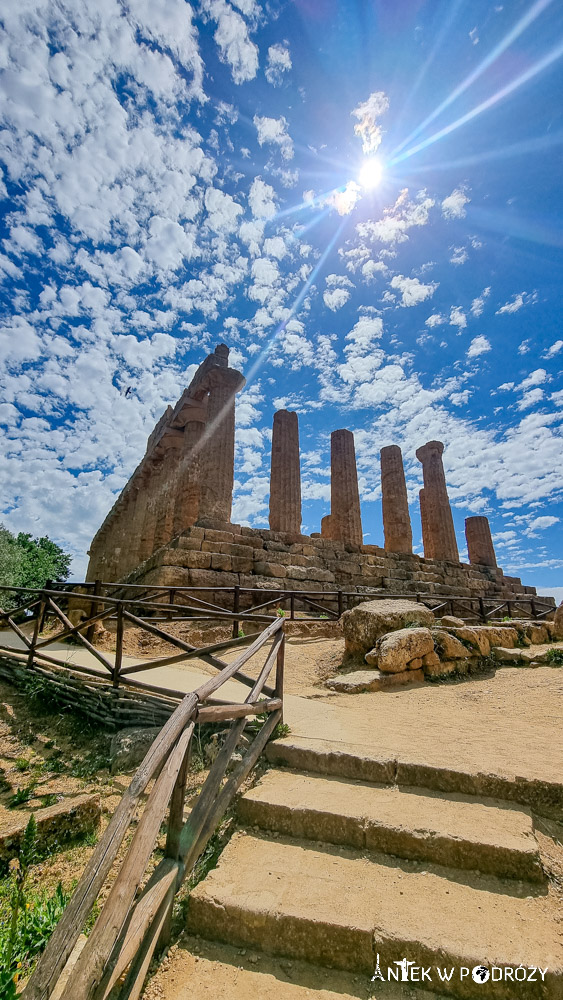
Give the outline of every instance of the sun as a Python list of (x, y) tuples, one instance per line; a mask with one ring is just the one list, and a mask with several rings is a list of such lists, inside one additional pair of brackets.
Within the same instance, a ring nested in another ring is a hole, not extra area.
[(365, 160), (359, 171), (358, 180), (361, 186), (365, 189), (372, 189), (378, 187), (382, 180), (384, 171), (382, 162), (375, 157)]

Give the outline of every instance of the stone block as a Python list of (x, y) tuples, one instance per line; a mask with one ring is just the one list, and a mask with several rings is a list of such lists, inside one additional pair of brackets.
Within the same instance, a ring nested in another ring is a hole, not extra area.
[(185, 555), (186, 561), (182, 564), (190, 568), (203, 569), (210, 568), (212, 556), (209, 552), (201, 551), (188, 551)]
[(309, 573), (307, 568), (302, 566), (297, 566), (292, 564), (286, 567), (288, 581), (288, 585), (292, 581), (305, 581), (309, 579)]
[(444, 628), (463, 628), (465, 625), (465, 621), (455, 616), (446, 615), (442, 617), (440, 623)]
[(217, 571), (209, 569), (189, 569), (189, 585), (193, 587), (211, 587), (215, 586), (228, 587), (233, 587), (239, 583), (238, 575), (234, 573), (222, 572), (219, 579)]
[(436, 667), (440, 664), (440, 660), (438, 655), (434, 650), (424, 655), (422, 660), (422, 664), (423, 668), (430, 667)]
[[(377, 640), (375, 648), (366, 654), (365, 658), (368, 663), (377, 663), (379, 670), (391, 673), (397, 673), (407, 669), (407, 665), (414, 659), (421, 658), (428, 653), (434, 651), (433, 637), (427, 628), (404, 628), (387, 633)], [(423, 665), (420, 661), (418, 668)]]
[(272, 562), (259, 561), (255, 563), (255, 571), (260, 575), (280, 579), (284, 579), (287, 575), (287, 571), (286, 567), (278, 563)]
[(223, 553), (211, 553), (211, 566), (212, 570), (226, 571), (229, 572), (232, 570), (232, 557)]
[(252, 547), (249, 545), (242, 545), (234, 543), (218, 543), (217, 548), (214, 550), (232, 556), (237, 556), (252, 560)]
[(325, 683), (325, 687), (338, 692), (355, 694), (365, 692), (382, 691), (403, 686), (411, 686), (418, 683), (424, 683), (424, 674), (422, 670), (406, 670), (400, 673), (386, 674), (378, 670), (367, 670), (363, 669), (328, 679)]
[(476, 654), (474, 650), (470, 650), (454, 636), (444, 630), (438, 629), (432, 629), (432, 635), (436, 651), (440, 657), (441, 661), (452, 660), (466, 659)]
[(120, 730), (113, 735), (110, 746), (110, 770), (112, 774), (129, 771), (137, 768), (144, 758), (150, 747), (160, 732), (160, 727), (150, 727), (146, 728), (136, 727), (132, 727)]
[[(37, 838), (40, 846), (45, 847), (74, 838), (85, 833), (92, 832), (98, 828), (101, 815), (100, 796), (87, 794), (71, 799), (65, 799), (51, 806), (33, 811), (37, 826)], [(18, 855), (21, 843), (30, 815), (30, 811), (17, 811), (3, 822), (0, 838), (0, 861), (5, 862)]]
[(253, 561), (252, 556), (231, 556), (232, 568), (233, 573), (252, 573)]
[(519, 649), (509, 648), (505, 648), (496, 646), (491, 649), (492, 654), (497, 661), (504, 663), (509, 663), (518, 664), (524, 662), (522, 656), (523, 651)]
[(258, 534), (244, 535), (233, 535), (233, 543), (260, 550), (264, 548), (264, 541)]
[(533, 624), (526, 627), (526, 633), (532, 644), (543, 644), (549, 642), (550, 638), (548, 630), (544, 625), (537, 625)]
[(193, 551), (197, 551), (201, 550), (202, 544), (202, 539), (197, 537), (181, 536), (174, 540), (175, 547)]
[(460, 640), (465, 640), (471, 643), (473, 647), (477, 649), (482, 656), (488, 656), (490, 651), (490, 642), (486, 633), (481, 627), (477, 626), (465, 626), (449, 630)]
[(422, 658), (415, 658), (406, 665), (409, 670), (419, 670), (422, 668), (423, 664)]
[(234, 533), (229, 531), (206, 528), (205, 531), (205, 540), (215, 542), (233, 542), (234, 537)]
[(401, 629), (408, 625), (430, 626), (434, 624), (434, 614), (422, 604), (407, 600), (382, 599), (363, 602), (353, 609), (344, 613), (342, 621), (347, 653), (364, 655), (375, 646), (378, 639), (392, 630)]

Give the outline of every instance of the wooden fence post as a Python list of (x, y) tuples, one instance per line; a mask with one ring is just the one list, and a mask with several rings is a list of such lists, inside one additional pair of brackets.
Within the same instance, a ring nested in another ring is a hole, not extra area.
[(123, 604), (120, 602), (117, 607), (116, 647), (115, 656), (115, 662), (113, 672), (113, 687), (116, 688), (119, 686), (119, 679), (122, 665), (123, 649), (123, 632), (124, 628), (123, 611)]
[[(180, 839), (184, 821), (184, 809), (187, 779), (191, 758), (193, 739), (192, 735), (183, 762), (180, 768), (170, 801), (167, 837), (164, 854), (168, 858), (177, 861), (179, 857)], [(157, 945), (157, 951), (161, 951), (169, 945), (171, 935), (174, 898), (173, 895)]]
[[(235, 585), (233, 589), (234, 590), (233, 599), (233, 613), (236, 614), (240, 611), (240, 585)], [(237, 619), (233, 621), (232, 637), (237, 638), (238, 636), (240, 623)]]
[[(42, 604), (41, 614), (39, 627), (38, 631), (43, 632), (45, 625), (46, 616), (48, 604), (46, 599)], [(47, 580), (43, 589), (47, 591), (52, 589), (52, 580)]]
[(290, 598), (290, 620), (294, 620), (295, 618), (295, 593), (291, 591)]
[(531, 597), (530, 602), (532, 615), (535, 620), (537, 613), (536, 603), (533, 597)]
[(282, 626), (282, 637), (277, 654), (276, 663), (276, 675), (275, 682), (274, 697), (282, 699), (282, 705), (280, 721), (283, 723), (283, 700), (284, 678), (285, 643), (286, 636)]
[(45, 602), (41, 601), (34, 624), (33, 634), (31, 640), (31, 644), (29, 652), (27, 665), (29, 670), (33, 667), (35, 646), (38, 640), (40, 629), (40, 622), (43, 616), (45, 606)]
[(507, 610), (508, 614), (508, 617), (512, 618), (512, 602), (508, 600), (506, 603)]
[(337, 593), (338, 601), (338, 615), (339, 619), (342, 616), (343, 612), (343, 594), (342, 590), (338, 590), (338, 595)]
[[(95, 625), (91, 623), (86, 630), (85, 636), (90, 643), (94, 637)], [(92, 601), (90, 605), (90, 617), (94, 617), (100, 610), (100, 606), (98, 602)], [(101, 595), (102, 589), (101, 581), (98, 579), (94, 581), (93, 594), (95, 596)]]
[(478, 597), (479, 605), (480, 615), (485, 625), (487, 621), (487, 615), (484, 600), (482, 596)]

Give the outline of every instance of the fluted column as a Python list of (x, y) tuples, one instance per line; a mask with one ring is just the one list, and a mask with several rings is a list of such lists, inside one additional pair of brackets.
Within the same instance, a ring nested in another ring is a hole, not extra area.
[(429, 547), (433, 554), (427, 555), (425, 545), (425, 554), (429, 558), (454, 562), (460, 562), (451, 509), (448, 496), (442, 460), (444, 445), (437, 441), (431, 441), (417, 450), (416, 455), (423, 467), (424, 491), (424, 502), (429, 543)]
[(184, 427), (184, 440), (179, 462), (174, 516), (173, 535), (180, 534), (195, 523), (199, 517), (200, 497), (201, 461), (200, 451), (201, 441), (205, 426), (201, 421), (189, 421)]
[(148, 464), (145, 491), (145, 512), (141, 529), (138, 555), (139, 565), (150, 557), (155, 549), (155, 535), (159, 495), (161, 468), (161, 463), (152, 461)]
[(363, 545), (363, 538), (353, 432), (341, 428), (331, 433), (331, 530), (333, 538), (358, 548)]
[(301, 533), (301, 492), (298, 421), (297, 413), (281, 409), (274, 414), (271, 459), (269, 518), (270, 530), (297, 534)]
[(385, 550), (393, 552), (412, 554), (412, 532), (409, 512), (407, 492), (401, 450), (397, 445), (383, 447), (380, 452), (382, 497), (382, 506)]
[(202, 468), (199, 518), (210, 518), (229, 523), (231, 516), (234, 469), (235, 418), (235, 394), (245, 381), (239, 373), (227, 368), (214, 368), (209, 373), (209, 394), (207, 402), (207, 424), (202, 447)]
[(322, 517), (321, 522), (321, 537), (329, 539), (333, 538), (332, 531), (332, 518), (330, 514), (329, 514)]
[(173, 536), (174, 512), (174, 503), (176, 494), (177, 476), (177, 461), (176, 454), (172, 449), (167, 451), (161, 458), (162, 468), (160, 479), (160, 485), (159, 496), (157, 505), (154, 544), (155, 550), (168, 543)]
[(429, 531), (425, 497), (425, 492), (423, 488), (419, 492), (420, 515), (421, 521), (424, 557), (428, 559), (434, 558), (433, 554), (432, 543)]
[(465, 519), (465, 531), (469, 560), (471, 564), (475, 564), (488, 566), (496, 568), (497, 564), (488, 518), (484, 516), (473, 516)]

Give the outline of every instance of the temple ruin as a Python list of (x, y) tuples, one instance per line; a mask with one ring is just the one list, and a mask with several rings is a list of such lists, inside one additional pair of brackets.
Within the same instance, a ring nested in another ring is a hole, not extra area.
[(167, 408), (149, 438), (146, 453), (92, 541), (87, 579), (181, 587), (234, 587), (285, 590), (381, 590), (396, 594), (421, 593), (499, 597), (536, 593), (533, 587), (523, 587), (519, 578), (506, 577), (497, 564), (487, 517), (468, 517), (464, 523), (470, 564), (461, 564), (442, 460), (443, 443), (430, 440), (415, 452), (422, 465), (424, 486), (419, 495), (424, 557), (413, 554), (411, 521), (401, 449), (394, 445), (380, 449), (384, 547), (364, 543), (353, 432), (343, 428), (331, 432), (331, 505), (318, 533), (301, 534), (301, 493), (298, 415), (294, 412), (278, 410), (273, 421), (268, 529), (246, 527), (231, 523), (235, 444), (235, 396), (246, 383), (242, 374), (228, 366), (229, 347), (221, 344), (203, 362), (175, 406)]

